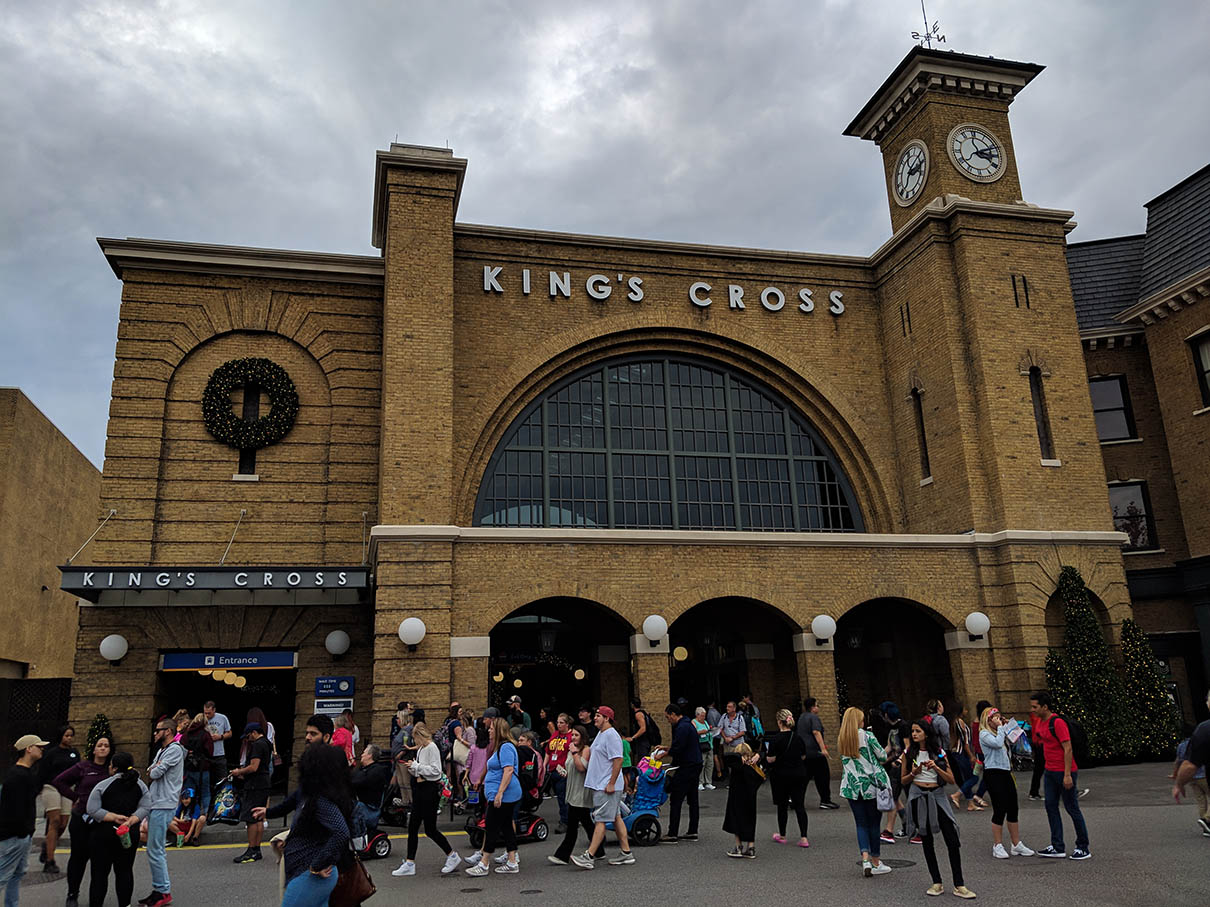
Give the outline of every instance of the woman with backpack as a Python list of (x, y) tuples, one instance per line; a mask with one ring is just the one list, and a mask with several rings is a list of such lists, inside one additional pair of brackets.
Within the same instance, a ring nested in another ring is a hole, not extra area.
[(201, 814), (200, 821), (194, 832), (185, 843), (195, 847), (201, 844), (200, 837), (210, 810), (211, 800), (211, 772), (214, 742), (208, 728), (204, 714), (198, 713), (192, 720), (183, 734), (180, 742), (185, 749), (185, 771), (183, 787), (192, 789), (197, 793)]
[(1015, 781), (1012, 774), (1007, 733), (1017, 725), (1009, 719), (1005, 719), (997, 709), (989, 706), (981, 713), (979, 738), (984, 760), (984, 779), (992, 796), (993, 812), (993, 858), (1008, 859), (1010, 854), (1004, 847), (1002, 841), (1004, 821), (1007, 817), (1010, 838), (1012, 844), (1011, 855), (1032, 856), (1035, 852), (1021, 842), (1018, 821), (1018, 797)]
[(880, 835), (880, 842), (888, 844), (896, 844), (895, 825), (897, 816), (901, 821), (901, 828), (906, 825), (902, 803), (903, 787), (901, 776), (902, 759), (910, 733), (908, 725), (904, 720), (896, 703), (888, 700), (880, 705), (879, 710), (885, 721), (886, 735), (876, 734), (883, 743), (887, 756), (883, 764), (890, 780), (892, 796), (895, 809), (884, 812), (885, 822)]
[(628, 789), (633, 789), (638, 763), (651, 752), (652, 746), (661, 742), (661, 736), (650, 715), (641, 706), (641, 701), (636, 697), (631, 700), (630, 706), (634, 728), (632, 735), (623, 739), (630, 744), (630, 767), (625, 769)]
[(941, 833), (947, 847), (954, 885), (953, 895), (971, 900), (977, 895), (965, 887), (961, 864), (958, 828), (951, 809), (952, 804), (944, 792), (944, 784), (954, 784), (954, 777), (944, 749), (934, 730), (934, 724), (927, 716), (911, 725), (911, 742), (904, 756), (902, 768), (902, 781), (908, 792), (907, 820), (910, 833), (920, 836), (933, 885), (925, 893), (933, 897), (945, 893), (934, 847), (935, 834)]
[(788, 709), (780, 709), (776, 716), (779, 731), (769, 742), (766, 760), (769, 767), (769, 778), (774, 802), (777, 808), (778, 832), (771, 837), (775, 843), (785, 843), (789, 807), (793, 808), (800, 833), (798, 847), (805, 848), (810, 847), (807, 835), (808, 821), (804, 806), (807, 778), (805, 762), (806, 752), (805, 742), (795, 732), (795, 718)]
[(855, 821), (857, 839), (862, 861), (863, 874), (867, 877), (892, 872), (891, 867), (880, 860), (879, 815), (877, 798), (879, 789), (890, 790), (890, 783), (883, 765), (887, 757), (885, 751), (873, 734), (862, 728), (863, 716), (860, 709), (850, 706), (843, 715), (837, 743), (842, 759), (842, 780), (839, 794), (848, 802)]
[(404, 762), (411, 777), (412, 805), (408, 826), (407, 856), (391, 875), (399, 877), (416, 875), (415, 857), (418, 847), (418, 832), (423, 822), (426, 837), (437, 845), (447, 857), (441, 873), (449, 874), (459, 867), (461, 858), (436, 826), (441, 797), (443, 770), (439, 748), (423, 725), (414, 725), (412, 733), (413, 741), (417, 748), (414, 756)]
[(489, 723), (490, 752), (483, 784), (487, 805), (483, 848), (466, 859), (472, 866), (465, 871), (472, 876), (482, 876), (488, 873), (493, 852), (502, 837), (506, 852), (506, 862), (495, 867), (496, 873), (515, 873), (519, 871), (516, 849), (516, 833), (513, 819), (515, 806), (521, 800), (522, 792), (518, 777), (519, 759), (517, 746), (512, 740), (508, 721), (497, 717)]
[(133, 866), (138, 847), (139, 824), (150, 813), (151, 801), (149, 790), (133, 767), (133, 758), (129, 752), (120, 752), (113, 755), (110, 765), (110, 777), (96, 784), (89, 795), (86, 811), (91, 820), (88, 833), (89, 861), (91, 865), (89, 896), (90, 907), (103, 907), (108, 887), (109, 874), (112, 868), (118, 905), (131, 905), (134, 886)]

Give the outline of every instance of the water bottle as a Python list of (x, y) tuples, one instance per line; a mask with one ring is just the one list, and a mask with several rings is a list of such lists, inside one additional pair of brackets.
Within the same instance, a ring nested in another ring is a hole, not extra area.
[(117, 827), (116, 832), (122, 847), (125, 849), (129, 849), (133, 846), (132, 843), (129, 827), (123, 824)]

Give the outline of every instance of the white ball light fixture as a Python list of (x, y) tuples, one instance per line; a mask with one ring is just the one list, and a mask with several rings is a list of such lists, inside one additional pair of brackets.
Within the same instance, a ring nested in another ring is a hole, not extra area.
[(652, 614), (645, 618), (642, 625), (642, 632), (652, 646), (656, 646), (666, 637), (668, 629), (668, 625), (665, 618), (656, 614)]
[(413, 651), (425, 637), (427, 628), (422, 619), (410, 617), (402, 621), (399, 626), (398, 633), (401, 641)]
[(836, 621), (830, 616), (821, 614), (815, 617), (811, 623), (811, 631), (817, 640), (828, 640), (835, 636), (837, 628)]
[(341, 656), (348, 652), (350, 645), (350, 638), (347, 632), (340, 630), (333, 630), (325, 637), (325, 648), (332, 656)]
[(979, 611), (975, 611), (967, 615), (965, 622), (965, 626), (969, 635), (973, 638), (982, 637), (987, 633), (990, 627), (990, 620), (987, 615)]
[(125, 637), (119, 634), (110, 634), (103, 639), (98, 647), (102, 657), (111, 662), (118, 662), (129, 652), (129, 644)]

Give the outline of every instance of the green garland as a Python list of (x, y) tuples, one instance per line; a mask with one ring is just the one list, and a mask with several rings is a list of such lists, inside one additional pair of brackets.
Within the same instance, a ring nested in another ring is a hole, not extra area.
[[(280, 366), (270, 360), (262, 358), (247, 358), (228, 361), (213, 372), (203, 393), (202, 406), (205, 427), (216, 439), (238, 450), (257, 450), (278, 442), (292, 429), (299, 409), (298, 393), (287, 372)], [(256, 383), (267, 396), (271, 405), (270, 412), (252, 422), (246, 422), (232, 411), (230, 396), (234, 389)]]

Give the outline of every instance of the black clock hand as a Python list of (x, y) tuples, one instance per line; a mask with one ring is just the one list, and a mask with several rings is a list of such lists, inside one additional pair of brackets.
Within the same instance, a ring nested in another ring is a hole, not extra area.
[(922, 170), (922, 163), (917, 163), (916, 165), (910, 168), (907, 173), (909, 177), (918, 173)]
[(981, 157), (990, 163), (994, 163), (995, 149), (975, 149), (973, 155)]

